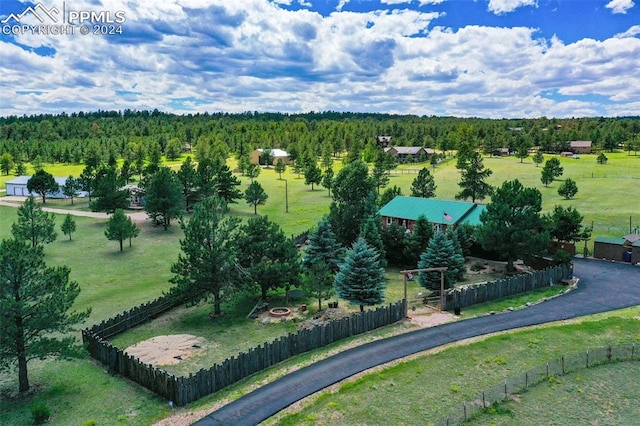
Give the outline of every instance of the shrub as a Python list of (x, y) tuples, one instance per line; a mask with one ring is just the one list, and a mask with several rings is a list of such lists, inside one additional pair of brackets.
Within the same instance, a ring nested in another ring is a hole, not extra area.
[(485, 269), (485, 266), (483, 262), (477, 261), (470, 266), (471, 271), (480, 271)]
[(51, 412), (49, 408), (46, 403), (40, 401), (34, 403), (31, 407), (31, 413), (34, 425), (40, 425), (45, 423), (49, 420)]

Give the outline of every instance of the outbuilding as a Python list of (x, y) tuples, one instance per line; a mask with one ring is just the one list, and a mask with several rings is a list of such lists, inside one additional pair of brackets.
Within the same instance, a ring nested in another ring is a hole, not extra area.
[[(32, 176), (19, 176), (5, 183), (7, 197), (8, 196), (39, 196), (39, 194), (34, 193), (30, 193), (26, 185)], [(54, 178), (60, 189), (55, 193), (47, 194), (47, 198), (60, 199), (68, 198), (63, 193), (63, 188), (66, 182), (67, 178), (61, 177), (54, 177)], [(88, 194), (83, 191), (79, 191), (78, 199), (84, 197)]]

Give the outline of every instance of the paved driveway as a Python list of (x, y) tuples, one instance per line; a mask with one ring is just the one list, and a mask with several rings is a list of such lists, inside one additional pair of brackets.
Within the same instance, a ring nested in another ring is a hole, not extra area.
[(633, 306), (640, 305), (640, 267), (625, 264), (613, 263), (589, 259), (574, 259), (574, 275), (580, 278), (578, 289), (565, 295), (525, 309), (512, 312), (469, 319), (423, 329), (377, 341), (345, 351), (289, 374), (242, 397), (211, 413), (194, 424), (198, 426), (221, 425), (254, 425), (266, 419), (295, 402), (324, 388), (375, 366), (419, 352), (457, 341), (501, 331), (566, 319)]

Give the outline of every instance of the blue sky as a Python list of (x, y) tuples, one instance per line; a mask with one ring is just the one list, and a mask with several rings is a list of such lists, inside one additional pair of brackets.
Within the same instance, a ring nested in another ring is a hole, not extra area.
[[(162, 1), (102, 0), (46, 0), (39, 2), (0, 1), (0, 116), (29, 114), (121, 109), (156, 109), (177, 113), (266, 111), (301, 112), (326, 110), (491, 118), (613, 116), (640, 115), (640, 4), (640, 0), (347, 0), (323, 1), (305, 0), (170, 0)], [(89, 12), (94, 15), (61, 35), (50, 32), (67, 25), (73, 13)], [(112, 35), (92, 34), (95, 30), (118, 30)], [(81, 24), (86, 24), (90, 34), (80, 34)]]

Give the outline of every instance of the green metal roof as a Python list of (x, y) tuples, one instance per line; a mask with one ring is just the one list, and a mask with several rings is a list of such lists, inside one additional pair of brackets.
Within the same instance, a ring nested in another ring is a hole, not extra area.
[(627, 241), (623, 238), (602, 237), (596, 237), (594, 241), (597, 242), (610, 244), (621, 245), (622, 245)]
[[(397, 196), (378, 211), (381, 216), (393, 217), (402, 219), (415, 220), (421, 215), (425, 216), (429, 222), (448, 225), (462, 223), (468, 223), (474, 225), (480, 225), (479, 215), (485, 208), (485, 206), (467, 202), (403, 196)], [(451, 220), (446, 220), (445, 215), (451, 216)]]

